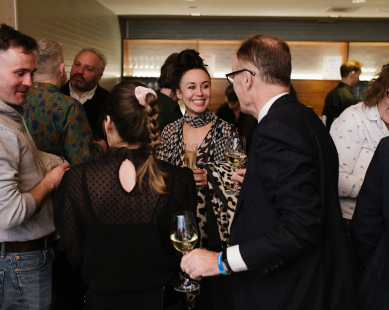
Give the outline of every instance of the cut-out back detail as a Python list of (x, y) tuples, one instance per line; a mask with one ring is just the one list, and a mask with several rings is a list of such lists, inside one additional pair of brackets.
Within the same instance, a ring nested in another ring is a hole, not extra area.
[(131, 192), (136, 184), (136, 170), (134, 165), (130, 160), (126, 159), (122, 162), (122, 163), (119, 170), (119, 178), (121, 185), (126, 192), (129, 193)]

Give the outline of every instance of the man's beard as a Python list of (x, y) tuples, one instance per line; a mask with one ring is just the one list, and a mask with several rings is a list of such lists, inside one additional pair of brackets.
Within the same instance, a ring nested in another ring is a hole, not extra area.
[[(72, 87), (78, 90), (78, 91), (85, 92), (90, 91), (95, 88), (97, 84), (97, 80), (95, 79), (94, 79), (90, 81), (86, 81), (84, 77), (82, 75), (78, 74), (73, 74), (75, 75), (71, 76)], [(82, 82), (78, 81), (74, 81), (73, 78), (77, 76), (82, 80)]]

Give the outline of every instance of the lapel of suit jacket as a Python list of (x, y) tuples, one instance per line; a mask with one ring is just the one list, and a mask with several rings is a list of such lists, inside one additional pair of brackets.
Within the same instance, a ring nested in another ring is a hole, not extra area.
[[(270, 108), (268, 112), (257, 126), (257, 127), (254, 132), (253, 136), (255, 135), (261, 122), (265, 120), (271, 113), (285, 104), (287, 104), (293, 102), (298, 102), (296, 98), (295, 98), (289, 94), (287, 94), (282, 96), (275, 101)], [(237, 215), (240, 209), (244, 199), (243, 195), (239, 195), (238, 201), (237, 204), (235, 211), (233, 222)], [(255, 148), (253, 144), (251, 148), (251, 153), (254, 153)], [(243, 191), (244, 183), (243, 181), (242, 187), (242, 191)], [(249, 155), (249, 162), (250, 160), (250, 154)]]

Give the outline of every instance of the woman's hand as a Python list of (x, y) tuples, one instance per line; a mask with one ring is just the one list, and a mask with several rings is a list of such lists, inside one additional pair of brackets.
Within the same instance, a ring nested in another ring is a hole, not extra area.
[(196, 167), (193, 171), (194, 178), (196, 183), (196, 186), (204, 186), (208, 184), (207, 178), (207, 174), (205, 169), (199, 169), (196, 165)]
[(241, 183), (242, 185), (244, 178), (246, 171), (246, 169), (240, 169), (239, 171), (238, 169), (236, 173), (232, 175), (231, 180), (235, 181), (235, 184), (237, 188)]

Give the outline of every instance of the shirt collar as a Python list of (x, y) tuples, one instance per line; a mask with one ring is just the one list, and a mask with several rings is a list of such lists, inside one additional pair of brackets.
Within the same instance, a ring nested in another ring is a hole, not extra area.
[(289, 94), (286, 92), (279, 94), (270, 99), (263, 107), (260, 112), (258, 116), (258, 123), (266, 116), (273, 103), (279, 98), (284, 95)]
[(381, 118), (381, 117), (379, 113), (378, 106), (376, 105), (371, 107), (363, 105), (361, 106), (363, 107), (366, 117), (371, 121), (376, 121), (377, 123), (380, 127), (385, 129), (387, 127)]
[(341, 82), (339, 82), (338, 87), (342, 87), (347, 88), (353, 95), (354, 93), (353, 87), (352, 87), (349, 85), (345, 83)]
[(55, 92), (60, 92), (60, 88), (57, 86), (53, 84), (49, 83), (34, 82), (32, 86), (32, 90), (34, 88), (38, 88), (47, 90)]
[(84, 92), (80, 98), (77, 93), (74, 90), (71, 85), (71, 82), (69, 82), (69, 84), (70, 96), (77, 100), (83, 104), (88, 100), (93, 98), (94, 95), (96, 91), (98, 85), (94, 86), (96, 87), (90, 91)]

